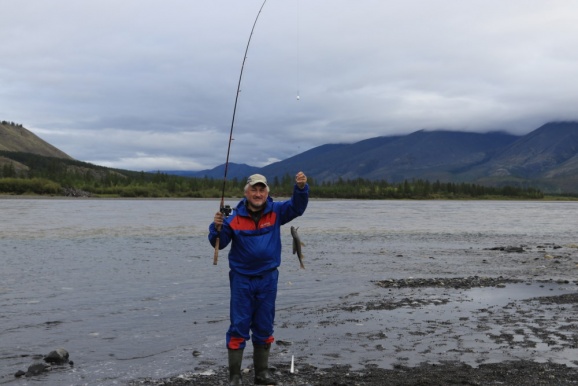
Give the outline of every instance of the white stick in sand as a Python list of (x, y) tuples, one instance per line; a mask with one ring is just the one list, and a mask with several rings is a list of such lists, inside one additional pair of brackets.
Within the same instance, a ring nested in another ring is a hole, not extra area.
[(290, 373), (294, 373), (294, 357), (292, 354), (291, 364)]

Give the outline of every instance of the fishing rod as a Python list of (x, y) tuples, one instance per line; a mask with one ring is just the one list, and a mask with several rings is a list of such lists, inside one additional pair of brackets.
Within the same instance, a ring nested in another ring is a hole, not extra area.
[[(243, 72), (252, 36), (256, 25), (262, 10), (267, 0), (264, 0), (258, 12), (253, 24), (245, 50), (240, 72), (234, 105), (230, 130), (228, 146), (225, 165), (224, 174), (220, 204), (220, 212), (226, 217), (230, 214), (232, 210), (230, 206), (224, 204), (225, 188), (226, 184), (229, 160), (231, 146), (235, 119)], [(215, 247), (213, 261), (213, 265), (217, 265), (218, 259), (218, 255), (220, 240), (217, 236), (215, 243)], [(221, 226), (217, 226), (217, 231), (221, 231)]]

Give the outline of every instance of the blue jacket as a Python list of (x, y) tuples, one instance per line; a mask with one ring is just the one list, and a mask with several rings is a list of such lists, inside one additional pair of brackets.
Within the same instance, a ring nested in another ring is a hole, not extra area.
[(252, 276), (261, 274), (279, 267), (281, 260), (281, 226), (302, 215), (307, 207), (310, 187), (306, 184), (304, 188), (300, 189), (295, 185), (291, 200), (276, 202), (269, 196), (258, 225), (252, 218), (247, 210), (245, 198), (239, 202), (230, 215), (225, 219), (220, 234), (213, 223), (209, 226), (209, 241), (214, 248), (217, 236), (220, 238), (219, 249), (223, 249), (232, 241), (231, 248), (229, 252), (229, 266), (231, 270), (246, 275)]

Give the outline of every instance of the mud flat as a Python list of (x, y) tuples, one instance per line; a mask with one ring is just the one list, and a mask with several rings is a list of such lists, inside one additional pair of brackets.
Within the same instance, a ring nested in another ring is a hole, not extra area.
[[(421, 257), (412, 269), (410, 262), (392, 273), (391, 278), (371, 281), (368, 291), (348, 293), (322, 306), (310, 307), (303, 305), (282, 310), (276, 329), (277, 342), (272, 349), (270, 361), (280, 385), (578, 385), (578, 255), (577, 245), (500, 246), (475, 250), (462, 250), (460, 260), (442, 254)], [(201, 348), (196, 356), (191, 355), (191, 367), (180, 375), (165, 379), (139, 379), (131, 381), (129, 385), (227, 385), (227, 370), (224, 357), (205, 357)], [(250, 344), (245, 351), (244, 366), (244, 384), (253, 385)], [(408, 276), (419, 265), (419, 275)], [(294, 371), (290, 372), (291, 358), (294, 358)], [(448, 273), (447, 266), (451, 261), (452, 273)], [(290, 342), (282, 337), (293, 337)]]

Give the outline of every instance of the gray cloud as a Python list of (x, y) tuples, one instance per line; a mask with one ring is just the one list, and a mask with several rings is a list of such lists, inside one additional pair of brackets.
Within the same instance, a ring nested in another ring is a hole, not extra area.
[[(574, 104), (578, 96), (578, 4), (566, 1), (511, 0), (507, 1), (410, 0), (403, 2), (376, 0), (278, 0), (267, 2), (257, 24), (245, 66), (235, 122), (231, 161), (261, 166), (327, 143), (352, 142), (375, 136), (409, 133), (421, 129), (445, 129), (475, 131), (504, 130), (517, 134), (526, 133), (549, 121), (578, 119)], [(17, 122), (77, 159), (113, 167), (138, 170), (210, 168), (224, 163), (238, 78), (249, 33), (262, 1), (108, 0), (6, 1), (0, 3), (2, 48), (0, 59), (0, 118)]]

